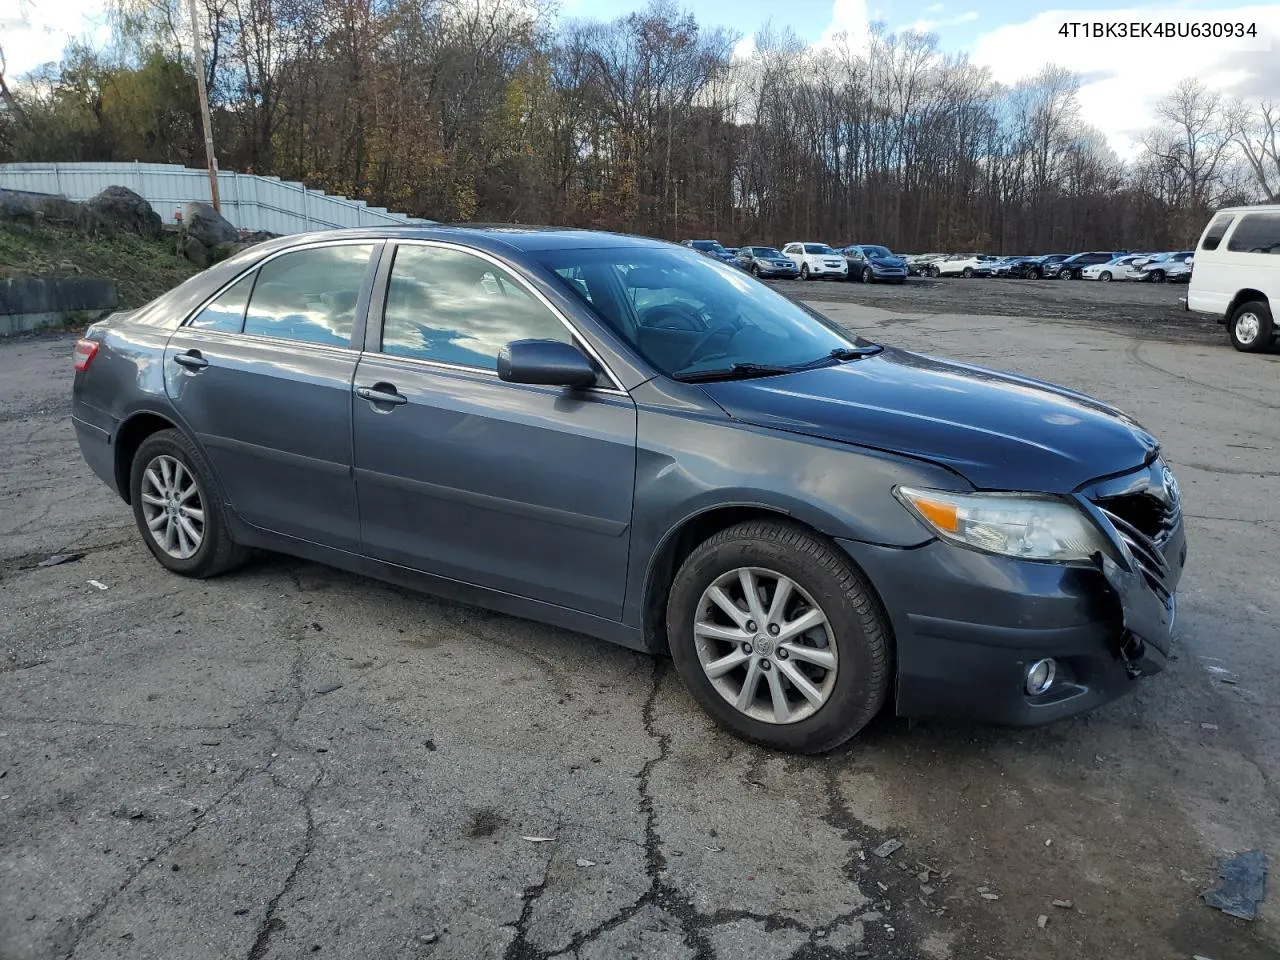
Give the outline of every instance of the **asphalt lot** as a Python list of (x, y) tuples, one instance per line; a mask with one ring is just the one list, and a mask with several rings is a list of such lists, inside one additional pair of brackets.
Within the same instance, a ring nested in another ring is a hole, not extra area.
[[(1278, 356), (1238, 355), (1211, 324), (1172, 330), (1075, 305), (1075, 320), (993, 316), (937, 290), (806, 284), (799, 290), (870, 338), (1058, 380), (1117, 403), (1162, 437), (1184, 491), (1191, 549), (1179, 614), (1180, 659), (1129, 698), (1082, 718), (1035, 731), (883, 720), (831, 757), (795, 759), (746, 745), (717, 731), (683, 691), (668, 664), (576, 635), (424, 597), (300, 561), (268, 556), (223, 579), (192, 583), (163, 572), (139, 541), (128, 512), (81, 463), (69, 424), (70, 337), (0, 342), (0, 852), (0, 959), (74, 957), (683, 958), (975, 958), (1147, 957), (1274, 958), (1280, 948), (1280, 897), (1273, 893), (1254, 924), (1226, 917), (1198, 901), (1222, 854), (1257, 847), (1280, 858), (1280, 693), (1274, 645), (1280, 621), (1273, 569), (1280, 526)], [(42, 569), (38, 561), (71, 550), (83, 559)], [(905, 845), (886, 860), (871, 852), (888, 837)], [(1159, 289), (1172, 302), (1185, 288)]]

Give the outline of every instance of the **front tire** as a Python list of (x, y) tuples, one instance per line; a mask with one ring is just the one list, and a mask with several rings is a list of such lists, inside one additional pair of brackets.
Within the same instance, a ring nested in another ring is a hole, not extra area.
[(1026, 276), (1029, 279), (1036, 280), (1041, 279), (1042, 273), (1039, 268), (1032, 268), (1027, 271)]
[(972, 279), (974, 275), (974, 271), (972, 267), (965, 267), (962, 272), (963, 278), (968, 279)]
[(693, 551), (677, 572), (667, 600), (667, 628), (672, 658), (685, 686), (717, 723), (739, 737), (776, 749), (802, 753), (822, 753), (851, 738), (875, 716), (885, 702), (890, 678), (890, 637), (888, 624), (867, 582), (839, 550), (808, 530), (787, 522), (749, 521), (716, 534)]
[(186, 435), (174, 428), (152, 434), (139, 447), (132, 462), (130, 476), (130, 497), (136, 522), (146, 544), (160, 564), (172, 572), (194, 578), (207, 578), (226, 572), (244, 561), (248, 551), (233, 542), (227, 525), (222, 495), (212, 471), (200, 452)]
[(809, 269), (807, 264), (802, 264), (800, 271), (800, 279), (806, 281), (810, 279), (810, 274)]
[(1103, 271), (1099, 276), (1099, 280), (1103, 282), (1111, 282), (1113, 278), (1112, 274), (1107, 271)]
[(868, 267), (864, 267), (861, 274), (861, 279), (864, 284), (871, 284), (874, 279), (874, 275), (872, 269)]
[(1242, 304), (1234, 311), (1228, 324), (1229, 338), (1234, 348), (1240, 352), (1261, 353), (1270, 349), (1275, 332), (1274, 322), (1268, 305), (1261, 301), (1251, 301)]
[(1150, 280), (1155, 283), (1164, 283), (1166, 280), (1166, 275), (1164, 271), (1160, 270), (1151, 271)]
[(752, 263), (750, 270), (751, 275), (756, 279), (760, 279), (760, 272), (759, 265), (755, 263)]

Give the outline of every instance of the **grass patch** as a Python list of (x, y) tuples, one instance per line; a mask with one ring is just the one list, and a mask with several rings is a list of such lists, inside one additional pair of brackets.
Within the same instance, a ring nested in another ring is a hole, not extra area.
[(143, 305), (198, 272), (197, 268), (178, 253), (173, 235), (150, 241), (130, 232), (101, 240), (91, 239), (73, 228), (2, 222), (0, 226), (0, 277), (41, 275), (62, 276), (80, 275), (111, 278), (117, 285), (121, 309), (130, 309)]

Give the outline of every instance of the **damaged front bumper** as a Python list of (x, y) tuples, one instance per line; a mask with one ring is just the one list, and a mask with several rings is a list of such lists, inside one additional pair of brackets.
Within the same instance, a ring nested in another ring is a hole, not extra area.
[[(1122, 549), (1119, 562), (1099, 556), (1094, 564), (1052, 564), (983, 553), (938, 541), (911, 550), (840, 540), (841, 545), (870, 579), (883, 601), (893, 627), (897, 665), (896, 709), (901, 716), (951, 716), (1019, 726), (1047, 723), (1097, 707), (1132, 690), (1137, 678), (1161, 672), (1169, 659), (1176, 608), (1175, 592), (1187, 551), (1180, 519), (1160, 548), (1163, 578), (1153, 585), (1141, 565)], [(1046, 657), (1057, 661), (1057, 678), (1049, 691), (1033, 696), (1026, 691), (1026, 673), (1031, 664)]]

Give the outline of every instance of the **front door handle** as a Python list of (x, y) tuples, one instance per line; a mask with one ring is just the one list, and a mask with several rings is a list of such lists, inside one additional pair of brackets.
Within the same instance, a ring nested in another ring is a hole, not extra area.
[(191, 350), (185, 353), (175, 355), (173, 359), (178, 364), (190, 370), (198, 370), (209, 366), (209, 361), (203, 357), (198, 350)]
[(408, 398), (400, 394), (392, 384), (381, 382), (371, 386), (357, 386), (354, 391), (358, 397), (375, 404), (396, 405), (401, 405), (408, 402)]

